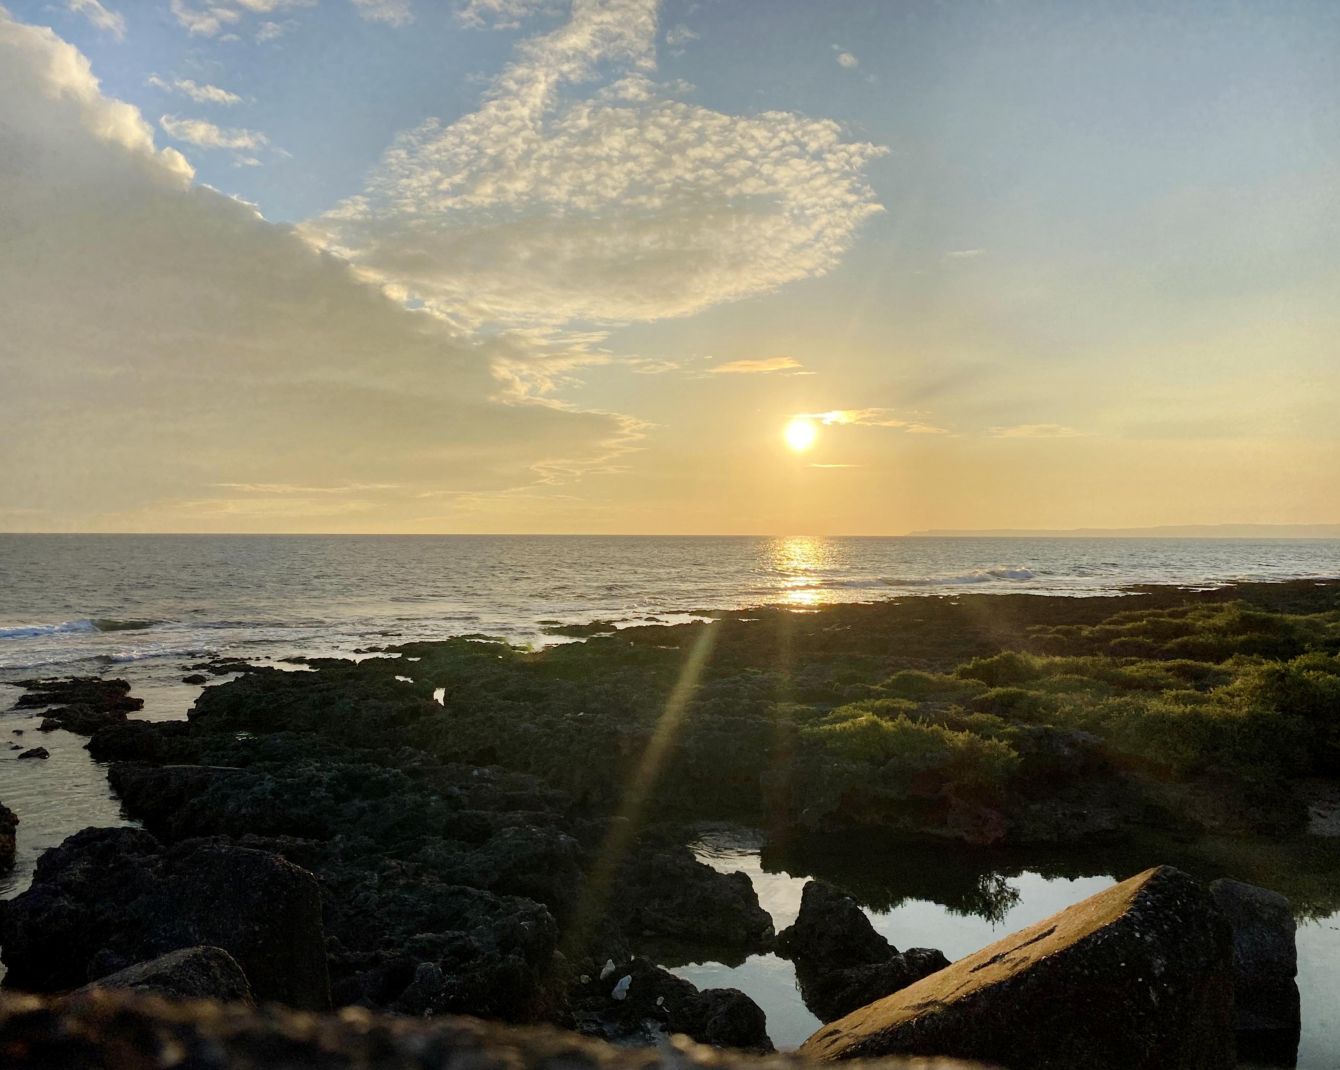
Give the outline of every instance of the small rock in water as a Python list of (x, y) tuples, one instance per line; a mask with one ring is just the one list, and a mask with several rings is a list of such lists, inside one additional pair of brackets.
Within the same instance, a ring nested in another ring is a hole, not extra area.
[(613, 974), (616, 968), (612, 959), (607, 959), (607, 960), (598, 977), (603, 981)]
[(33, 759), (49, 759), (49, 753), (47, 749), (43, 747), (36, 747), (19, 754), (16, 760)]
[(616, 1000), (621, 1001), (627, 997), (632, 981), (632, 975), (625, 975), (616, 984), (611, 994), (612, 998)]
[(201, 673), (193, 673), (182, 678), (182, 683), (190, 685), (205, 685), (208, 681), (208, 677)]

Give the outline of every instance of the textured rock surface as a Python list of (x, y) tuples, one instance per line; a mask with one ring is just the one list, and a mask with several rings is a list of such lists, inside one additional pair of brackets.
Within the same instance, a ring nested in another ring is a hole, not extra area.
[(197, 842), (166, 849), (150, 834), (134, 828), (86, 829), (41, 856), (31, 888), (0, 908), (0, 956), (7, 966), (6, 987), (39, 991), (70, 989), (172, 950), (204, 944), (225, 948), (242, 966), (258, 999), (279, 1001), (306, 1010), (330, 1006), (319, 889), (311, 874), (264, 851)]
[(796, 922), (777, 937), (780, 951), (794, 961), (804, 1003), (821, 1021), (828, 1022), (893, 993), (949, 965), (949, 960), (938, 950), (917, 947), (901, 953), (876, 932), (854, 897), (821, 880), (810, 880), (803, 889), (801, 905)]
[(1268, 889), (1230, 879), (1221, 879), (1209, 884), (1210, 892), (1232, 927), (1235, 1007), (1240, 1059), (1292, 1066), (1301, 1030), (1300, 995), (1295, 978), (1297, 973), (1296, 924), (1288, 899)]
[(1231, 933), (1208, 891), (1188, 875), (1168, 866), (1145, 872), (1008, 937), (891, 996), (863, 1008), (817, 1031), (801, 1048), (802, 1054), (828, 1060), (896, 1054), (942, 1054), (1037, 1070), (1083, 1067), (1090, 1070), (1150, 1068), (1226, 1068), (1234, 1065)]
[[(129, 993), (104, 990), (61, 1001), (14, 995), (0, 996), (0, 1048), (7, 1070), (49, 1070), (78, 1067), (82, 1070), (159, 1070), (167, 1065), (203, 1070), (419, 1070), (501, 1067), (516, 1070), (799, 1070), (813, 1065), (793, 1056), (756, 1057), (707, 1048), (679, 1038), (658, 1050), (628, 1050), (553, 1029), (508, 1027), (459, 1017), (426, 1022), (347, 1009), (338, 1015), (296, 1015), (273, 1008), (257, 1011), (241, 1005), (174, 1004)], [(869, 1064), (882, 1070), (970, 1070), (971, 1064), (945, 1059), (891, 1059)]]
[(153, 994), (172, 999), (211, 999), (229, 1002), (252, 1003), (252, 995), (248, 981), (240, 966), (226, 951), (216, 947), (201, 946), (177, 950), (98, 979), (85, 988), (131, 989), (146, 994)]
[(16, 848), (16, 831), (19, 820), (12, 810), (0, 803), (0, 873), (7, 872), (13, 868)]

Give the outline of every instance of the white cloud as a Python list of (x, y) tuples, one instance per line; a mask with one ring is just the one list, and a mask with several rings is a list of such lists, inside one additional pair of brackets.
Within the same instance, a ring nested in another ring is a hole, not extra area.
[(1082, 437), (1083, 432), (1067, 426), (1048, 423), (991, 427), (989, 432), (993, 437), (1008, 438), (1052, 439)]
[(666, 31), (665, 42), (668, 47), (677, 48), (694, 40), (699, 39), (700, 35), (695, 31), (683, 24), (679, 24)]
[(364, 20), (383, 22), (393, 26), (403, 26), (413, 21), (413, 15), (409, 0), (351, 0), (359, 14)]
[(909, 420), (896, 415), (893, 410), (887, 408), (869, 407), (870, 408), (830, 410), (825, 412), (796, 414), (801, 417), (818, 421), (826, 425), (858, 425), (898, 430), (911, 434), (949, 434), (948, 430), (916, 420)]
[(225, 129), (205, 120), (164, 115), (159, 120), (160, 127), (172, 138), (206, 149), (256, 150), (268, 145), (268, 138), (260, 132), (239, 128)]
[(764, 374), (797, 370), (804, 367), (800, 362), (790, 357), (772, 357), (774, 358), (744, 359), (727, 362), (708, 369), (710, 374)]
[(232, 105), (242, 102), (242, 96), (211, 84), (200, 84), (190, 79), (174, 79), (170, 82), (156, 75), (152, 75), (146, 80), (146, 84), (165, 92), (182, 94), (197, 102), (224, 105)]
[(850, 51), (839, 51), (835, 57), (838, 64), (845, 69), (856, 69), (859, 65), (859, 60)]
[(951, 259), (976, 259), (986, 255), (987, 250), (980, 248), (966, 248), (964, 249), (952, 250), (944, 254)]
[(422, 495), (485, 495), (551, 483), (609, 467), (637, 425), (616, 415), (500, 400), (496, 361), (525, 362), (527, 345), (466, 336), (431, 314), (407, 311), (337, 258), (312, 248), (289, 228), (264, 222), (251, 208), (191, 181), (191, 169), (175, 150), (155, 148), (152, 129), (132, 106), (103, 96), (84, 56), (46, 29), (19, 24), (0, 12), (0, 196), (7, 219), (22, 220), (0, 246), (0, 453), (0, 501), (49, 528), (93, 526), (153, 529), (309, 527), (403, 530), (423, 512)]
[(118, 40), (124, 40), (126, 29), (125, 19), (120, 13), (110, 10), (97, 0), (66, 0), (67, 9), (83, 16), (98, 29), (108, 33)]
[(457, 18), (463, 24), (471, 28), (512, 29), (518, 28), (522, 22), (538, 14), (552, 14), (559, 10), (558, 0), (467, 0), (457, 9)]
[[(644, 321), (691, 313), (715, 304), (766, 293), (790, 282), (825, 274), (838, 264), (864, 221), (880, 210), (863, 172), (879, 147), (847, 140), (838, 124), (779, 111), (735, 117), (669, 97), (649, 75), (654, 70), (658, 7), (656, 0), (575, 0), (570, 21), (549, 33), (524, 41), (477, 111), (449, 124), (433, 120), (398, 137), (363, 192), (307, 227), (312, 238), (350, 258), (363, 269), (461, 322), (539, 323)], [(571, 91), (614, 69), (617, 81), (584, 97)]]
[[(318, 0), (207, 0), (170, 0), (170, 11), (178, 23), (192, 35), (216, 37), (226, 29), (235, 29), (249, 16), (266, 16), (297, 9), (314, 7)], [(272, 20), (266, 20), (257, 33), (257, 40), (268, 40), (283, 33), (287, 26)]]

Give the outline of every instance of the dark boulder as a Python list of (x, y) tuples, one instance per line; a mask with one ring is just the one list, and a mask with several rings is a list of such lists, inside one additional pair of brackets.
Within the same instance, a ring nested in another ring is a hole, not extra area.
[(13, 868), (15, 860), (16, 846), (16, 831), (19, 820), (12, 810), (0, 803), (0, 873), (7, 872)]
[(772, 1051), (763, 1011), (749, 997), (734, 989), (699, 990), (695, 985), (639, 957), (616, 966), (611, 962), (595, 975), (584, 977), (570, 995), (573, 1022), (580, 1032), (625, 1044), (652, 1044), (670, 1034), (681, 1033), (703, 1043), (762, 1052)]
[(122, 679), (104, 679), (96, 677), (68, 677), (23, 680), (18, 683), (27, 690), (14, 707), (20, 709), (38, 709), (49, 706), (78, 706), (101, 711), (117, 711), (123, 714), (137, 711), (143, 707), (143, 700), (129, 696), (130, 684)]
[(697, 860), (687, 846), (645, 848), (632, 854), (621, 871), (612, 900), (611, 915), (630, 937), (652, 937), (733, 949), (761, 950), (771, 945), (774, 934), (772, 917), (762, 908), (748, 876), (743, 873), (724, 874)]
[(38, 746), (24, 751), (18, 755), (16, 760), (44, 760), (50, 757), (49, 752), (46, 748)]
[(961, 960), (923, 980), (821, 1028), (800, 1049), (802, 1055), (827, 1060), (906, 1054), (949, 1055), (1038, 1070), (1085, 1067), (1089, 1070), (1152, 1070), (1170, 1067), (1205, 1070), (1234, 1067), (1232, 941), (1229, 927), (1207, 890), (1194, 879), (1169, 866), (1142, 873)]
[(151, 834), (135, 828), (86, 829), (40, 857), (31, 888), (5, 905), (0, 918), (0, 957), (7, 966), (6, 987), (49, 992), (72, 988), (172, 950), (208, 943), (228, 951), (243, 969), (258, 999), (279, 1001), (303, 1009), (320, 1009), (330, 1004), (318, 885), (312, 875), (272, 854), (256, 850), (196, 842), (165, 849)]
[(126, 711), (119, 709), (101, 709), (84, 705), (72, 705), (47, 710), (39, 726), (39, 730), (44, 732), (61, 729), (77, 734), (89, 736), (102, 729), (128, 722)]
[(240, 966), (227, 952), (218, 947), (201, 946), (177, 950), (97, 979), (84, 988), (113, 988), (130, 989), (171, 999), (209, 999), (231, 1002), (253, 1003), (253, 998), (248, 981)]
[(937, 949), (913, 948), (901, 953), (877, 933), (855, 899), (828, 883), (813, 879), (805, 885), (797, 921), (777, 937), (780, 953), (794, 961), (802, 997), (808, 1009), (826, 1023), (897, 991), (949, 965), (949, 960)]
[(209, 677), (201, 673), (192, 673), (182, 678), (184, 684), (200, 686), (208, 683)]
[(1296, 924), (1288, 899), (1274, 891), (1230, 879), (1212, 881), (1208, 890), (1232, 927), (1236, 1022), (1240, 1057), (1253, 1056), (1267, 1061), (1291, 1063), (1297, 1047), (1301, 1025), (1299, 992), (1297, 982)]
[(854, 897), (821, 880), (810, 880), (804, 887), (796, 923), (781, 932), (777, 940), (779, 950), (788, 958), (809, 964), (829, 964), (838, 967), (885, 962), (895, 950), (878, 934)]

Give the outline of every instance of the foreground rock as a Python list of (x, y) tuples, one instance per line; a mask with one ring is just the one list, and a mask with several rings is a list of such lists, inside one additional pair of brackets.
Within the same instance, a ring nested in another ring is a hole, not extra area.
[(951, 1055), (1035, 1070), (1084, 1067), (1088, 1070), (1154, 1068), (1226, 1068), (1234, 1066), (1232, 940), (1227, 923), (1207, 891), (1187, 874), (1167, 866), (1146, 871), (959, 961), (924, 980), (819, 1029), (800, 1049), (802, 1054), (826, 1060), (901, 1054)]
[[(129, 993), (105, 990), (61, 1000), (9, 995), (0, 997), (0, 1046), (8, 1070), (43, 1070), (80, 1066), (100, 1070), (159, 1070), (167, 1065), (215, 1070), (274, 1070), (300, 1066), (307, 1070), (439, 1070), (443, 1067), (506, 1067), (510, 1070), (555, 1070), (558, 1066), (589, 1070), (800, 1070), (813, 1064), (792, 1056), (755, 1057), (718, 1051), (679, 1038), (657, 1050), (629, 1050), (548, 1028), (516, 1028), (455, 1017), (428, 1022), (377, 1015), (349, 1008), (334, 1016), (295, 1015), (272, 1007), (259, 1012), (241, 1005), (173, 1004)], [(872, 1064), (883, 1070), (970, 1070), (971, 1064), (949, 1059), (916, 1060), (894, 1059)]]
[(623, 1043), (654, 1044), (672, 1034), (684, 1034), (698, 1041), (718, 1047), (765, 1053), (774, 1050), (766, 1031), (766, 1015), (747, 995), (735, 989), (701, 989), (643, 959), (638, 958), (615, 966), (611, 960), (596, 976), (586, 978), (572, 994), (572, 1023), (583, 1034)]
[(8, 872), (14, 867), (16, 848), (16, 831), (19, 820), (12, 810), (0, 803), (0, 873)]
[(57, 991), (73, 988), (175, 949), (207, 944), (225, 949), (244, 970), (257, 999), (278, 1001), (304, 1010), (329, 1007), (329, 991), (318, 886), (311, 874), (265, 851), (196, 842), (166, 849), (149, 833), (133, 828), (86, 829), (40, 857), (31, 888), (10, 902), (0, 904), (0, 956), (8, 968), (6, 987), (36, 991)]
[(1297, 973), (1296, 924), (1288, 899), (1276, 892), (1234, 880), (1222, 879), (1210, 883), (1209, 891), (1232, 927), (1236, 1025), (1239, 1032), (1239, 1055), (1260, 1058), (1291, 1064), (1290, 1056), (1296, 1052), (1301, 1023), (1299, 991), (1295, 979)]
[(855, 899), (824, 881), (812, 880), (805, 885), (797, 921), (777, 937), (780, 952), (794, 961), (804, 1003), (821, 1021), (828, 1022), (893, 993), (949, 965), (949, 960), (937, 949), (913, 948), (901, 953), (877, 933)]
[(39, 730), (48, 731), (60, 728), (79, 734), (90, 735), (101, 729), (126, 722), (127, 714), (142, 709), (143, 700), (129, 696), (130, 684), (122, 679), (105, 680), (97, 677), (71, 677), (67, 678), (33, 679), (20, 682), (28, 691), (15, 703), (17, 709), (39, 709), (47, 707)]
[(253, 1000), (248, 981), (240, 966), (226, 951), (216, 947), (202, 946), (174, 951), (99, 979), (85, 989), (98, 988), (127, 989), (172, 999), (208, 999), (251, 1004)]

